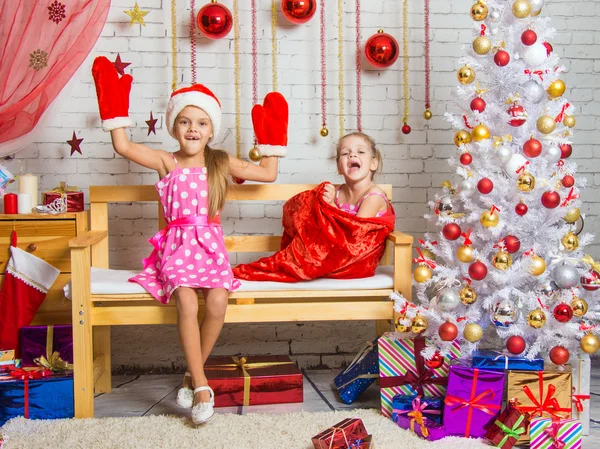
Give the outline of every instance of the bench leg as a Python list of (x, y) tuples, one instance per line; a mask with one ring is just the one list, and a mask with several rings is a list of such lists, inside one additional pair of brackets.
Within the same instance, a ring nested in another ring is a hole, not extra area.
[[(96, 394), (103, 393), (110, 393), (112, 390), (111, 363), (111, 351), (110, 326), (99, 326), (94, 328), (93, 341), (94, 339), (94, 378), (97, 378), (94, 384), (94, 391)], [(95, 372), (99, 370), (98, 374)]]
[(376, 333), (377, 337), (381, 337), (384, 333), (392, 331), (392, 328), (390, 320), (377, 320), (376, 323)]

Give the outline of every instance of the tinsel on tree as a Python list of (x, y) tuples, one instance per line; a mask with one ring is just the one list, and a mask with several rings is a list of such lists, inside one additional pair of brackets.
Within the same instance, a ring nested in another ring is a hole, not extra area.
[(575, 107), (565, 96), (565, 69), (551, 46), (553, 30), (549, 18), (540, 15), (544, 0), (489, 1), (474, 3), (470, 12), (473, 19), (473, 43), (464, 49), (455, 96), (458, 113), (445, 115), (455, 132), (456, 157), (448, 160), (456, 174), (430, 204), (433, 213), (425, 217), (437, 224), (440, 232), (421, 241), (413, 268), (418, 304), (408, 304), (400, 295), (396, 296), (397, 330), (411, 334), (419, 333), (433, 337), (424, 355), (430, 357), (438, 351), (446, 353), (452, 340), (460, 339), (463, 356), (478, 348), (483, 332), (496, 332), (505, 346), (495, 349), (531, 357), (549, 355), (554, 364), (563, 364), (579, 351), (594, 353), (600, 346), (597, 323), (600, 315), (596, 289), (600, 287), (599, 266), (585, 251), (594, 236), (582, 232), (584, 216), (581, 212), (580, 190), (586, 187), (585, 179), (577, 175), (577, 164), (571, 160), (573, 131)]

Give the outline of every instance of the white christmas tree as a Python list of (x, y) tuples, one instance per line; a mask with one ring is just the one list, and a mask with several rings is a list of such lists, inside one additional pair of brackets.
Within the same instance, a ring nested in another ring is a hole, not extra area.
[(427, 217), (437, 223), (442, 232), (421, 242), (414, 274), (419, 305), (407, 304), (400, 295), (396, 297), (396, 309), (399, 314), (398, 330), (433, 336), (433, 342), (426, 357), (438, 350), (447, 354), (451, 340), (460, 339), (464, 356), (479, 347), (479, 341), (487, 328), (492, 328), (506, 345), (506, 351), (531, 357), (549, 355), (554, 364), (562, 364), (579, 351), (596, 352), (600, 346), (596, 324), (600, 316), (595, 289), (599, 288), (598, 266), (584, 250), (594, 236), (580, 233), (584, 223), (579, 194), (586, 180), (576, 175), (577, 166), (569, 157), (572, 151), (571, 141), (575, 107), (565, 96), (564, 68), (550, 45), (554, 31), (548, 18), (540, 14), (544, 0), (526, 0), (506, 1), (490, 0), (472, 5), (471, 15), (474, 20), (474, 38), (472, 46), (466, 47), (457, 75), (459, 83), (455, 95), (460, 113), (445, 115), (456, 131), (454, 138), (458, 157), (448, 161), (456, 170), (456, 176), (430, 204), (434, 213)]

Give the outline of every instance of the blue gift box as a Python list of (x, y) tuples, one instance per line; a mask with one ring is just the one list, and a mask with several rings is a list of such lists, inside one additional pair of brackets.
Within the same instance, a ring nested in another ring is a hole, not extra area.
[[(44, 378), (23, 380), (15, 378), (8, 374), (0, 375), (0, 426), (13, 417), (24, 416), (33, 419), (49, 419), (70, 418), (74, 417), (73, 380), (72, 373), (53, 373)], [(27, 414), (26, 411), (26, 395), (27, 397)]]
[(499, 352), (482, 350), (480, 351), (474, 351), (472, 355), (472, 368), (477, 368), (491, 370), (511, 370), (534, 371), (544, 371), (544, 360), (539, 358), (535, 358), (531, 360), (521, 356), (508, 356)]
[(397, 422), (397, 416), (400, 415), (407, 416), (407, 414), (398, 411), (402, 411), (411, 412), (417, 407), (424, 417), (428, 418), (428, 420), (437, 424), (442, 424), (442, 412), (444, 404), (444, 397), (421, 397), (417, 395), (412, 395), (398, 394), (394, 396), (393, 400), (392, 421)]
[(379, 365), (377, 339), (373, 342), (367, 342), (347, 368), (335, 377), (334, 382), (338, 390), (341, 400), (347, 404), (352, 404), (375, 380), (379, 378)]

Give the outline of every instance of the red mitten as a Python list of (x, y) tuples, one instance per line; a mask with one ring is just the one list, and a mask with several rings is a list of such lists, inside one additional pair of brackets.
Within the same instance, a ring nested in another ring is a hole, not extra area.
[(127, 74), (119, 78), (119, 74), (113, 64), (105, 57), (97, 57), (94, 61), (92, 69), (93, 78), (94, 78), (103, 130), (108, 131), (120, 128), (131, 126), (132, 122), (128, 115), (130, 89), (133, 80), (131, 75)]
[(275, 156), (284, 157), (287, 152), (288, 107), (287, 101), (283, 95), (277, 92), (269, 92), (264, 99), (264, 106), (259, 104), (255, 105), (252, 109), (252, 118), (254, 130), (256, 137), (259, 151), (262, 156)]

